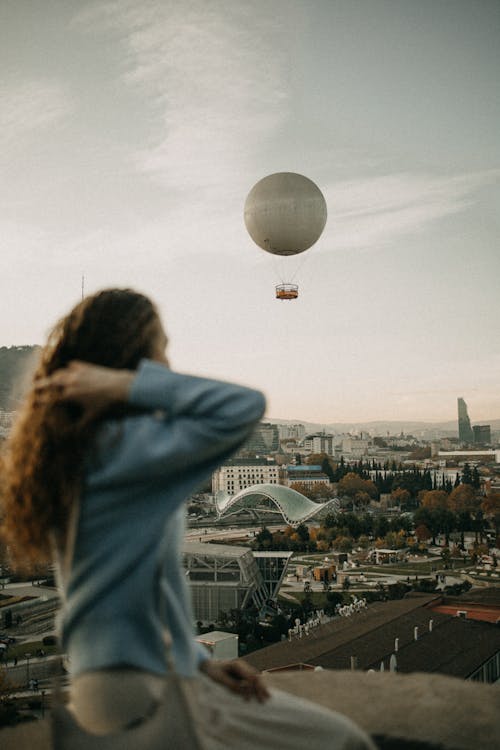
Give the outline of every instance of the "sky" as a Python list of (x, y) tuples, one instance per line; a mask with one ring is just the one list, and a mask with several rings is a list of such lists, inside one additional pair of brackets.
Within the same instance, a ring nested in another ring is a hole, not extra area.
[[(268, 399), (267, 417), (324, 423), (379, 420), (454, 420), (457, 396), (465, 397), (473, 424), (500, 417), (499, 277), (500, 123), (500, 4), (495, 0), (133, 0), (2, 0), (0, 7), (0, 346), (43, 343), (50, 327), (80, 299), (83, 275), (86, 294), (110, 286), (131, 286), (151, 296), (160, 309), (170, 340), (170, 360), (175, 369), (244, 383), (264, 390)], [(329, 211), (324, 234), (309, 252), (279, 262), (252, 242), (242, 221), (245, 199), (252, 186), (265, 175), (281, 171), (303, 173), (321, 188)], [(274, 284), (294, 278), (300, 288), (298, 300), (283, 303), (274, 298)]]

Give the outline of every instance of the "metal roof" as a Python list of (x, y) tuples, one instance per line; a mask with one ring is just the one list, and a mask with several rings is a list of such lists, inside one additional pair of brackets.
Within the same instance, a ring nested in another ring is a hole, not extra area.
[(186, 541), (183, 545), (183, 554), (206, 555), (216, 557), (226, 557), (239, 558), (251, 551), (249, 547), (236, 546), (230, 545), (214, 544), (207, 542)]

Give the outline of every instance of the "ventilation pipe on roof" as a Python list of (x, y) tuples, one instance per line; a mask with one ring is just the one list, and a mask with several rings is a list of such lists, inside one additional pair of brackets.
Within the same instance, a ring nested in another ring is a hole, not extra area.
[(414, 629), (414, 640), (417, 641), (419, 637), (419, 633), (418, 626), (415, 626)]
[(430, 619), (429, 622), (429, 632), (432, 632), (433, 630), (433, 619)]
[(397, 652), (398, 652), (399, 648), (399, 638), (396, 637), (394, 643), (394, 651)]

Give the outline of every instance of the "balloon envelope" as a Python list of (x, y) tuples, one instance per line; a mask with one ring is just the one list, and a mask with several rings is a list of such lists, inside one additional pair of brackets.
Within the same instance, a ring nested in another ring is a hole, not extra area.
[(255, 243), (268, 252), (284, 256), (298, 254), (310, 248), (319, 238), (326, 224), (327, 214), (326, 202), (319, 188), (309, 178), (296, 173), (284, 172), (269, 175), (260, 180), (250, 191), (245, 202), (244, 217), (247, 230)]

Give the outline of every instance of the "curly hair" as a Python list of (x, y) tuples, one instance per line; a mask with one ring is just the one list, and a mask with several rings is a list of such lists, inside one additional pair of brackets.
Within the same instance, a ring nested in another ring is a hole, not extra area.
[(51, 558), (51, 532), (55, 532), (57, 540), (64, 541), (71, 506), (80, 493), (83, 463), (100, 423), (104, 417), (124, 415), (125, 407), (102, 414), (91, 423), (83, 419), (83, 411), (77, 404), (52, 402), (40, 404), (35, 400), (33, 384), (36, 378), (46, 376), (76, 360), (119, 369), (136, 369), (141, 359), (151, 356), (156, 342), (158, 314), (154, 305), (148, 298), (130, 289), (106, 289), (84, 299), (65, 317), (58, 322), (50, 334), (33, 377), (33, 382), (2, 452), (0, 482), (2, 513), (1, 534), (8, 547), (10, 557), (15, 567), (28, 569), (39, 563), (47, 563)]

